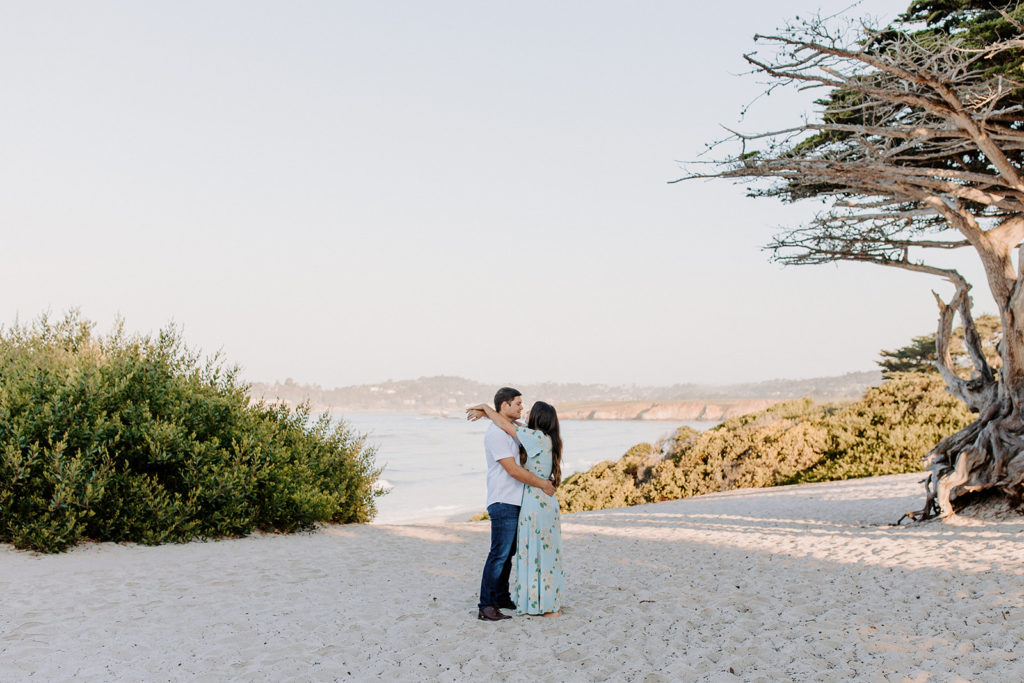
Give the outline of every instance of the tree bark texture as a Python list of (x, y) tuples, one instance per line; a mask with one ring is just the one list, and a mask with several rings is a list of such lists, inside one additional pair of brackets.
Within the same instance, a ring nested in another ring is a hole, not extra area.
[[(1024, 75), (1024, 8), (988, 16), (1003, 20), (1001, 36), (982, 45), (971, 42), (969, 32), (944, 32), (897, 25), (876, 31), (855, 23), (837, 27), (833, 18), (804, 20), (757, 40), (775, 50), (774, 55), (746, 54), (747, 61), (776, 87), (821, 88), (829, 92), (818, 119), (777, 131), (749, 135), (736, 132), (717, 144), (738, 143), (739, 151), (721, 160), (696, 162), (683, 179), (721, 177), (736, 181), (773, 180), (766, 189), (750, 190), (752, 196), (832, 201), (809, 224), (781, 232), (767, 247), (777, 262), (798, 265), (851, 261), (894, 267), (940, 277), (954, 287), (948, 302), (938, 294), (937, 366), (950, 391), (979, 416), (973, 424), (941, 441), (927, 456), (926, 502), (915, 518), (952, 514), (973, 493), (998, 489), (1020, 504), (1024, 491)], [(972, 314), (971, 284), (939, 254), (970, 255), (979, 260), (1002, 326), (998, 368), (986, 361)], [(955, 318), (963, 325), (970, 367), (955, 367), (949, 348)]]

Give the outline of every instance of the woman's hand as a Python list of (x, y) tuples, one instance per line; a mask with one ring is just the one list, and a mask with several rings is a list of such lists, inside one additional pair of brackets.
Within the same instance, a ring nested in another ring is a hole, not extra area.
[(515, 439), (517, 439), (516, 423), (496, 411), (488, 405), (482, 403), (466, 409), (468, 421), (475, 421), (487, 416), (497, 426)]
[(476, 421), (485, 417), (488, 417), (488, 411), (494, 412), (487, 404), (481, 403), (466, 409), (467, 416), (467, 420), (472, 421)]

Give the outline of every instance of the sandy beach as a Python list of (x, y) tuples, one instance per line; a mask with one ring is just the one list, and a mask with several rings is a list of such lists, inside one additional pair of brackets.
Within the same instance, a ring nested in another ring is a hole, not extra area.
[(519, 617), (495, 624), (475, 619), (479, 574), (488, 541), (487, 522), (329, 527), (314, 533), (152, 547), (92, 543), (62, 555), (40, 556), (0, 546), (0, 680), (457, 680), (492, 677), (499, 680), (754, 681), (798, 680), (933, 681), (1024, 680), (1024, 657), (1013, 651), (1024, 638), (1024, 518), (964, 518), (900, 527), (886, 525), (921, 503), (919, 474), (810, 485), (737, 491), (652, 505), (563, 516), (568, 605), (561, 619)]

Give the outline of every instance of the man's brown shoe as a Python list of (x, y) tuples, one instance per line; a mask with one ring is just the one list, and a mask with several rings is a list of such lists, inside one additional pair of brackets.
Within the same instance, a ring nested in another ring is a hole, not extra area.
[(512, 618), (510, 616), (502, 613), (497, 607), (492, 606), (488, 606), (479, 610), (478, 615), (479, 620), (495, 621)]

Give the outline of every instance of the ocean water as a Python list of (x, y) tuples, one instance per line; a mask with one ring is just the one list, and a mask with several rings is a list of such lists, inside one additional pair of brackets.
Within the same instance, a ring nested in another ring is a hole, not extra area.
[[(389, 489), (387, 494), (377, 499), (378, 513), (375, 523), (396, 523), (437, 519), (464, 519), (485, 509), (486, 499), (486, 470), (483, 439), (488, 422), (470, 422), (461, 417), (445, 417), (407, 414), (345, 413), (331, 416), (343, 419), (357, 431), (368, 435), (368, 443), (377, 447), (376, 464), (384, 467), (381, 484)], [(618, 459), (633, 445), (643, 442), (655, 442), (684, 424), (699, 430), (707, 429), (715, 423), (663, 421), (597, 421), (563, 420), (561, 424), (563, 443), (563, 476), (587, 469), (600, 461)]]

